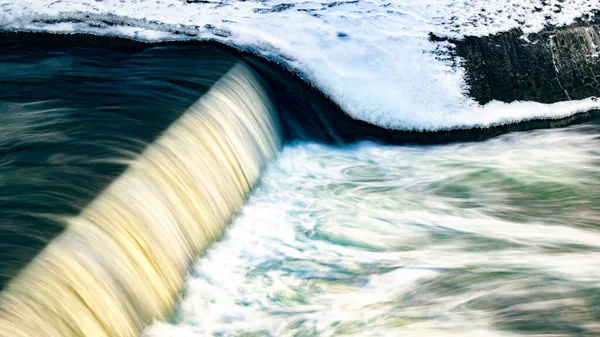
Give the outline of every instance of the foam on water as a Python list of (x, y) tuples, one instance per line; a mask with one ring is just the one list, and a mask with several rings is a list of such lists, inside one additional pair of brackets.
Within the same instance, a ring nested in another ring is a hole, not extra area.
[(129, 167), (76, 216), (64, 217), (66, 229), (47, 245), (0, 293), (0, 337), (47, 337), (135, 337), (152, 320), (166, 317), (173, 308), (183, 285), (187, 268), (193, 258), (220, 236), (225, 226), (245, 200), (246, 195), (256, 182), (265, 163), (276, 155), (282, 143), (279, 121), (273, 105), (259, 78), (249, 67), (241, 63), (235, 65), (173, 123), (140, 155), (130, 162)]
[(561, 129), (511, 134), (481, 143), (428, 147), (394, 147), (368, 143), (342, 148), (301, 142), (285, 147), (277, 162), (271, 164), (251, 198), (222, 241), (213, 246), (192, 268), (178, 313), (170, 323), (157, 322), (144, 332), (144, 337), (239, 336), (544, 336), (592, 336), (600, 334), (600, 142), (598, 124)]
[(600, 107), (600, 103), (583, 100), (557, 106), (529, 105), (523, 110), (519, 104), (481, 106), (464, 95), (463, 69), (452, 62), (444, 51), (448, 44), (429, 42), (429, 32), (459, 38), (465, 35), (485, 35), (517, 27), (532, 32), (542, 29), (545, 24), (566, 24), (600, 6), (600, 1), (595, 0), (503, 1), (470, 0), (336, 1), (240, 1), (228, 0), (218, 1), (140, 0), (133, 2), (117, 0), (49, 0), (27, 1), (0, 0), (0, 26), (6, 29), (61, 32), (65, 33), (84, 32), (102, 35), (126, 36), (148, 41), (191, 39), (211, 39), (253, 51), (280, 62), (297, 71), (322, 90), (353, 117), (389, 128), (402, 129), (435, 130), (448, 128), (482, 126), (514, 122), (532, 118), (555, 118)]

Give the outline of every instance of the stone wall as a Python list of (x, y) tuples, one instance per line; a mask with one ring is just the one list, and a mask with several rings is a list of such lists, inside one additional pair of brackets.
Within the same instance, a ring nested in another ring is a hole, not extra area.
[(488, 37), (467, 37), (461, 40), (450, 40), (456, 46), (454, 51), (460, 58), (460, 63), (465, 68), (468, 94), (482, 104), (495, 100), (507, 102), (522, 100), (550, 103), (567, 100), (576, 100), (600, 95), (600, 22), (596, 19), (579, 21), (567, 27), (550, 27), (538, 33), (525, 35), (521, 30), (513, 30)]

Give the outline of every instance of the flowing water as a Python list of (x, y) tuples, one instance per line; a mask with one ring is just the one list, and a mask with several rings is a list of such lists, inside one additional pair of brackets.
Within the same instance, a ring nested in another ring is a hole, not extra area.
[(225, 237), (194, 263), (177, 313), (169, 323), (157, 322), (145, 332), (146, 337), (215, 336), (600, 336), (600, 124), (587, 124), (564, 129), (544, 130), (510, 134), (483, 142), (425, 147), (396, 147), (366, 142), (341, 148), (309, 143), (290, 143), (268, 168), (240, 215), (232, 224)]
[[(143, 327), (154, 319), (163, 318), (172, 310), (183, 283), (183, 279), (190, 261), (218, 237), (233, 215), (243, 204), (247, 194), (258, 179), (263, 166), (278, 153), (282, 141), (277, 114), (260, 81), (249, 67), (241, 63), (234, 66), (176, 120), (147, 148), (128, 162), (128, 168), (77, 215), (57, 217), (65, 224), (64, 231), (50, 242), (0, 293), (0, 337), (50, 336), (61, 337), (91, 336), (96, 337), (137, 336)], [(15, 230), (3, 224), (4, 231)]]
[[(208, 46), (126, 46), (120, 49), (45, 46), (26, 44), (0, 45), (0, 284), (0, 337), (126, 337), (273, 336), (600, 336), (600, 123), (594, 122), (558, 129), (512, 133), (482, 142), (427, 146), (394, 146), (367, 142), (333, 146), (309, 140), (345, 141), (360, 138), (410, 141), (417, 133), (396, 133), (353, 121), (304, 84), (253, 59)], [(452, 140), (457, 133), (418, 134)]]

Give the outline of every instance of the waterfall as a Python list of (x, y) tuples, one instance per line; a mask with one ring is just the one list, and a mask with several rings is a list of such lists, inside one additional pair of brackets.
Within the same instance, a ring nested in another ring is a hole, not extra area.
[(244, 64), (238, 63), (195, 103), (140, 155), (132, 161), (126, 171), (116, 179), (77, 216), (65, 219), (66, 229), (56, 238), (0, 292), (0, 337), (48, 336), (137, 336), (143, 328), (154, 320), (167, 318), (180, 294), (189, 263), (223, 232), (224, 227), (243, 204), (247, 194), (256, 182), (265, 163), (276, 155), (282, 142), (277, 113), (257, 75)]

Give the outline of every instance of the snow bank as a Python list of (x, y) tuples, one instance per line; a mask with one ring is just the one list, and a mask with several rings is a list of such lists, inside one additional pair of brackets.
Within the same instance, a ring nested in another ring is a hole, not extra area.
[(429, 32), (459, 38), (464, 35), (485, 35), (519, 27), (531, 32), (542, 29), (545, 24), (563, 25), (600, 6), (600, 0), (494, 0), (410, 0), (389, 2), (377, 0), (309, 1), (230, 1), (200, 0), (191, 3), (181, 0), (28, 0), (0, 0), (0, 26), (6, 30), (48, 31), (66, 33), (80, 32), (127, 37), (150, 41), (189, 39), (210, 39), (251, 50), (282, 63), (298, 72), (328, 95), (351, 116), (388, 128), (401, 129), (432, 130), (461, 127), (484, 126), (533, 118), (556, 118), (582, 111), (600, 108), (600, 103), (588, 100), (548, 105), (529, 103), (498, 104), (492, 103), (482, 107), (465, 95), (464, 71), (452, 63), (445, 52), (447, 44), (429, 42)]

